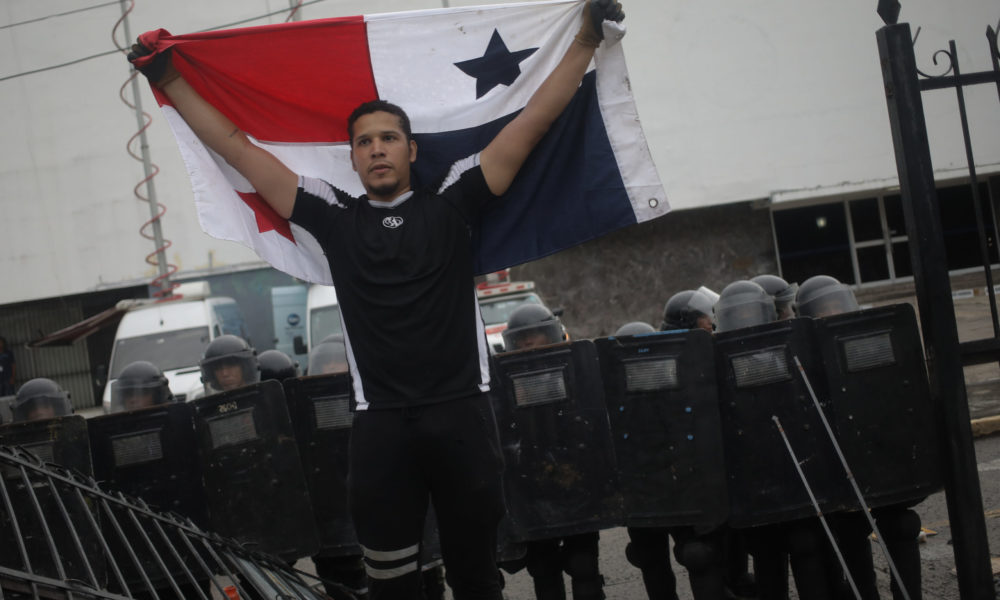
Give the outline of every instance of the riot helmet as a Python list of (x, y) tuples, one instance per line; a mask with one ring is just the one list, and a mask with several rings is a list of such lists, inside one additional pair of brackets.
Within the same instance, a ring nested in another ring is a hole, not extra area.
[(231, 390), (258, 382), (260, 374), (256, 351), (244, 340), (236, 335), (226, 334), (213, 339), (209, 344), (200, 363), (202, 381), (205, 385), (207, 394)]
[(117, 379), (112, 382), (111, 389), (110, 412), (113, 413), (128, 410), (135, 410), (176, 401), (169, 388), (168, 381), (159, 368), (147, 361), (137, 361), (129, 364), (121, 372)]
[(502, 334), (506, 351), (534, 348), (564, 341), (564, 331), (561, 323), (551, 310), (540, 304), (526, 303), (513, 310), (508, 318), (507, 327)]
[(806, 280), (799, 288), (796, 298), (796, 306), (800, 316), (812, 317), (817, 318), (847, 312), (859, 310), (859, 306), (853, 292), (850, 287), (827, 275), (817, 275)]
[(710, 331), (714, 330), (715, 325), (712, 318), (712, 309), (714, 302), (708, 295), (700, 290), (684, 290), (673, 295), (667, 302), (664, 308), (663, 321), (661, 325), (661, 331), (677, 329), (691, 329), (700, 328)]
[(772, 297), (758, 284), (748, 280), (741, 280), (728, 284), (722, 292), (719, 300), (714, 307), (715, 319), (719, 331), (723, 332), (772, 322), (776, 320), (777, 314)]
[(795, 317), (794, 304), (796, 295), (798, 288), (798, 284), (794, 283), (790, 284), (782, 278), (771, 274), (763, 274), (752, 278), (751, 281), (761, 286), (774, 300), (778, 320), (793, 318)]
[(262, 381), (274, 379), (280, 381), (290, 378), (296, 377), (300, 374), (298, 364), (294, 361), (285, 353), (275, 349), (263, 351), (257, 356), (260, 369), (260, 378)]
[(331, 334), (325, 338), (309, 352), (307, 374), (316, 375), (336, 373), (344, 373), (349, 371), (345, 341), (342, 334)]
[(35, 378), (23, 384), (17, 392), (13, 407), (13, 422), (23, 422), (47, 419), (69, 415), (73, 413), (69, 393), (65, 391), (53, 380), (46, 378)]
[(656, 332), (655, 328), (651, 325), (645, 322), (639, 321), (634, 321), (621, 326), (614, 334), (616, 337), (640, 335), (652, 333)]

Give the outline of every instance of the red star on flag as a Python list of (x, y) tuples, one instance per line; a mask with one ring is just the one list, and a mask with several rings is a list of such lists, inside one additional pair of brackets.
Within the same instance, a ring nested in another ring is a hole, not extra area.
[(269, 231), (274, 231), (286, 238), (294, 244), (295, 240), (290, 228), (289, 222), (276, 213), (273, 208), (262, 199), (258, 193), (245, 193), (236, 191), (241, 198), (254, 212), (259, 233), (263, 233)]

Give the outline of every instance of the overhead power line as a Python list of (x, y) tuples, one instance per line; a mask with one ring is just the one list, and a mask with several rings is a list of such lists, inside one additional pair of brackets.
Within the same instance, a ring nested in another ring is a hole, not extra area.
[(72, 10), (64, 12), (51, 14), (46, 16), (8, 24), (4, 25), (0, 25), (0, 30), (6, 29), (29, 24), (35, 23), (49, 19), (66, 16), (108, 6), (120, 4), (118, 0), (110, 0), (110, 1), (95, 5)]
[(111, 54), (120, 53), (117, 49), (112, 50), (89, 56), (79, 58), (68, 62), (28, 71), (21, 72), (16, 74), (0, 77), (0, 82), (20, 77), (69, 66), (90, 60), (96, 58), (106, 56)]
[[(120, 50), (115, 49), (83, 57), (62, 63), (0, 77), (0, 82), (2, 82), (25, 76), (53, 70), (77, 64), (94, 59), (114, 54), (119, 54)], [(199, 32), (211, 31), (228, 28), (244, 24), (261, 19), (289, 12), (290, 9), (284, 9), (241, 20), (224, 24), (201, 30)], [(327, 0), (312, 0), (302, 3), (301, 7), (303, 7), (325, 1)], [(117, 0), (107, 4), (118, 4)]]

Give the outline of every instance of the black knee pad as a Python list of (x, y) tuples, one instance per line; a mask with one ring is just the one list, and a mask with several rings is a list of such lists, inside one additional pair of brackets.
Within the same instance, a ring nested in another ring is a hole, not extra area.
[(912, 541), (916, 539), (920, 532), (921, 522), (919, 515), (915, 511), (908, 509), (884, 509), (876, 512), (876, 523), (881, 533), (886, 539)]
[(713, 544), (702, 540), (692, 540), (686, 542), (681, 545), (675, 545), (675, 554), (678, 562), (690, 571), (699, 571), (719, 562), (721, 557), (717, 547)]

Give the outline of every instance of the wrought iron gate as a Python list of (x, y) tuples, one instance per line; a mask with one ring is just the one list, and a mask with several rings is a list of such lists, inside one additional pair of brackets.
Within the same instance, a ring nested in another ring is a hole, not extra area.
[[(970, 423), (963, 366), (1000, 361), (1000, 329), (978, 179), (973, 153), (964, 87), (994, 84), (1000, 98), (1000, 58), (996, 28), (985, 28), (993, 70), (963, 74), (953, 40), (947, 50), (939, 50), (933, 57), (947, 56), (950, 68), (941, 76), (928, 76), (917, 69), (913, 48), (914, 38), (907, 23), (897, 23), (900, 6), (897, 0), (879, 0), (878, 13), (887, 25), (876, 32), (900, 183), (901, 194), (932, 391), (945, 455), (945, 487), (961, 598), (996, 599), (981, 494)], [(963, 343), (959, 342), (921, 93), (950, 88), (955, 90), (963, 132), (994, 337)], [(986, 130), (985, 135), (998, 136), (1000, 132)]]
[(152, 511), (144, 501), (100, 489), (93, 479), (45, 463), (32, 453), (16, 447), (0, 447), (0, 533), (3, 543), (0, 565), (0, 597), (37, 598), (232, 598), (264, 600), (292, 599), (317, 600), (327, 598), (315, 577), (293, 569), (278, 558), (245, 548), (237, 542), (202, 530), (182, 516)]

